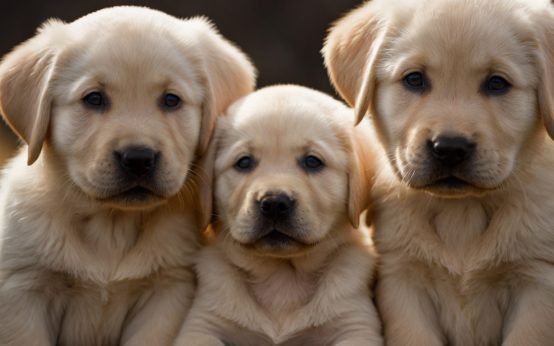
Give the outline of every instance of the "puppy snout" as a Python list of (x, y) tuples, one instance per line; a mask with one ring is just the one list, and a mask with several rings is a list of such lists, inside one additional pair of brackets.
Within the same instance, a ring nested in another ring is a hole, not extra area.
[(128, 147), (122, 150), (114, 151), (114, 156), (121, 169), (131, 177), (138, 178), (151, 174), (155, 171), (159, 160), (159, 152), (147, 147), (137, 146), (131, 146), (133, 147)]
[(470, 158), (475, 151), (476, 145), (475, 143), (470, 141), (464, 137), (459, 136), (455, 137), (440, 136), (435, 139), (427, 141), (429, 148), (434, 159), (443, 165), (448, 168), (454, 168)]
[(296, 204), (295, 200), (286, 194), (282, 193), (277, 194), (272, 194), (266, 195), (260, 199), (259, 204), (259, 209), (261, 214), (265, 217), (272, 220), (277, 220), (281, 218), (285, 218), (291, 215), (294, 209)]

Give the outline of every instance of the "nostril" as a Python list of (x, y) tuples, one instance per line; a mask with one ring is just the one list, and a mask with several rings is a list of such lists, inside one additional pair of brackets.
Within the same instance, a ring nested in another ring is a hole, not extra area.
[(278, 202), (276, 208), (277, 206), (277, 210), (282, 213), (285, 212), (287, 212), (290, 208), (290, 203)]
[(272, 207), (272, 206), (271, 202), (267, 199), (263, 199), (260, 203), (260, 208), (262, 212), (267, 213), (271, 211)]
[(158, 152), (146, 147), (128, 147), (123, 150), (114, 152), (114, 157), (124, 171), (132, 176), (139, 177), (151, 173), (157, 165), (159, 158), (159, 152)]
[(274, 218), (286, 216), (290, 214), (295, 205), (295, 202), (292, 198), (285, 194), (278, 194), (274, 195), (267, 195), (262, 198), (259, 203), (260, 212), (265, 216), (270, 218)]
[(434, 158), (441, 163), (451, 168), (461, 163), (469, 158), (475, 150), (476, 144), (463, 137), (439, 137), (434, 140), (427, 142)]

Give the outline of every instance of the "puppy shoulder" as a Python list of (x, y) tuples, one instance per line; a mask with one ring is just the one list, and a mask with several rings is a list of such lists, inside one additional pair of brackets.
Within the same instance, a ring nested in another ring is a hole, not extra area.
[(354, 238), (348, 243), (340, 247), (327, 269), (324, 282), (333, 287), (326, 287), (325, 290), (331, 290), (341, 295), (346, 296), (356, 295), (362, 292), (367, 293), (373, 282), (375, 274), (376, 260), (376, 253), (370, 239), (365, 235), (355, 234)]
[[(35, 164), (29, 166), (27, 163), (27, 147), (24, 145), (12, 159), (8, 161), (2, 170), (2, 173), (0, 179), (0, 187), (2, 202), (6, 197), (8, 200), (20, 198), (28, 194), (33, 194), (36, 187), (36, 183), (39, 178), (40, 180), (42, 175), (41, 168), (41, 163), (39, 159)], [(5, 203), (1, 203), (0, 207), (4, 209)]]

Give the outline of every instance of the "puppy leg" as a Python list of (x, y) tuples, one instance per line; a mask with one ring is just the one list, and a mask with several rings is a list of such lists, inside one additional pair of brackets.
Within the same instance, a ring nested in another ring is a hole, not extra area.
[[(24, 291), (22, 292), (20, 287), (17, 287), (18, 281), (13, 279), (2, 283), (0, 287), (0, 345), (11, 346), (18, 346), (25, 345), (31, 346), (54, 345), (56, 340), (57, 331), (53, 329), (53, 323), (48, 319), (53, 312), (48, 310), (55, 307), (49, 307), (46, 297), (39, 293)], [(9, 288), (12, 284), (14, 288)]]
[(388, 345), (395, 346), (417, 346), (421, 345), (432, 346), (440, 346), (445, 344), (445, 339), (440, 330), (440, 328), (434, 308), (428, 294), (412, 280), (412, 276), (401, 271), (382, 276), (378, 282), (376, 295), (378, 307), (383, 319), (385, 339)]
[(189, 314), (186, 319), (178, 336), (174, 344), (176, 346), (224, 346), (226, 343), (219, 339), (223, 332), (230, 327), (227, 323), (218, 317), (213, 311), (204, 308), (204, 304), (196, 300)]
[[(519, 291), (515, 299), (515, 305), (506, 318), (506, 323), (504, 329), (504, 339), (503, 346), (511, 346), (522, 345), (535, 346), (552, 344), (554, 337), (554, 288), (537, 285), (528, 285)], [(549, 273), (550, 277), (554, 277), (552, 270)]]
[(225, 346), (225, 343), (218, 339), (217, 337), (210, 335), (198, 333), (188, 333), (184, 334), (178, 338), (175, 344), (176, 346), (180, 345), (195, 346)]
[[(358, 310), (340, 317), (340, 322), (333, 326), (340, 332), (340, 336), (336, 340), (334, 344), (336, 346), (374, 346), (383, 345), (383, 336), (381, 335), (380, 320), (374, 307), (369, 304), (366, 308)], [(363, 301), (363, 299), (357, 301)]]
[(129, 346), (142, 345), (170, 345), (174, 340), (192, 303), (194, 292), (194, 280), (191, 273), (189, 273), (189, 279), (182, 280), (177, 283), (163, 284), (153, 288), (152, 291), (148, 292), (131, 312), (130, 317), (122, 332), (121, 345)]

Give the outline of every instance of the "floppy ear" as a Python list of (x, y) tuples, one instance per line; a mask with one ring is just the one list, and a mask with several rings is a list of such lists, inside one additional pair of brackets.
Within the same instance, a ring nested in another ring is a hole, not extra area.
[(28, 144), (28, 164), (35, 162), (39, 155), (49, 127), (52, 99), (50, 84), (53, 75), (56, 57), (56, 50), (53, 43), (52, 37), (64, 24), (58, 21), (51, 21), (42, 26), (37, 35), (16, 48), (4, 58), (0, 66), (0, 110), (7, 123), (20, 138)]
[(540, 26), (539, 31), (539, 48), (537, 56), (539, 71), (540, 84), (537, 91), (539, 104), (539, 110), (548, 134), (554, 140), (554, 16), (553, 11), (545, 11), (536, 22)]
[(349, 220), (356, 229), (359, 225), (359, 219), (362, 212), (370, 207), (370, 190), (373, 184), (374, 174), (374, 155), (368, 140), (367, 131), (359, 127), (352, 128), (351, 142), (352, 150), (349, 172), (349, 187), (348, 212)]
[(371, 1), (354, 10), (342, 18), (331, 28), (322, 50), (326, 67), (332, 83), (339, 93), (349, 105), (356, 108), (356, 124), (358, 124), (369, 109), (371, 110), (376, 81), (375, 68), (384, 39), (386, 35), (380, 14)]
[(190, 20), (204, 32), (203, 37), (199, 40), (202, 50), (202, 57), (207, 87), (203, 109), (201, 128), (197, 152), (200, 156), (207, 148), (214, 128), (217, 115), (221, 113), (235, 100), (253, 91), (255, 86), (256, 70), (246, 55), (239, 49), (220, 35), (209, 21), (203, 18), (195, 18)]
[(213, 201), (214, 169), (216, 146), (216, 141), (214, 137), (208, 144), (208, 147), (195, 164), (194, 170), (197, 174), (191, 179), (194, 184), (194, 188), (195, 194), (198, 199), (195, 203), (198, 207), (198, 217), (199, 223), (203, 229), (208, 226), (212, 219)]

